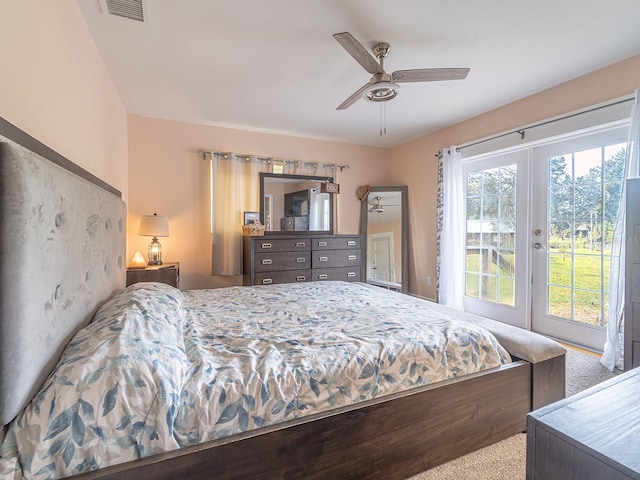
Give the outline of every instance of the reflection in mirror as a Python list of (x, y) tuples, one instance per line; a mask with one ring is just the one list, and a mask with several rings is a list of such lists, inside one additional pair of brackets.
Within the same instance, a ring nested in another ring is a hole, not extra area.
[(334, 181), (331, 177), (260, 173), (260, 193), (261, 199), (260, 220), (265, 226), (265, 232), (289, 234), (299, 232), (306, 232), (333, 233), (333, 194), (321, 192), (321, 183)]
[(401, 186), (397, 187), (372, 187), (368, 197), (363, 200), (361, 208), (362, 231), (366, 232), (365, 263), (363, 267), (363, 275), (367, 283), (398, 291), (408, 292), (408, 263), (407, 186)]

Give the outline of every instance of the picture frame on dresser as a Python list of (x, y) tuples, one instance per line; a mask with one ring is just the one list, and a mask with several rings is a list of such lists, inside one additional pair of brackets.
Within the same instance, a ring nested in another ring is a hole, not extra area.
[(253, 212), (245, 211), (244, 213), (243, 220), (243, 224), (247, 225), (251, 224), (255, 224), (256, 222), (260, 223), (260, 213), (258, 212)]

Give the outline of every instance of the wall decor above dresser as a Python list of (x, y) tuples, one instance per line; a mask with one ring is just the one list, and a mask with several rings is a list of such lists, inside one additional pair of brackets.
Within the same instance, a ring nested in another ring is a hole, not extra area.
[(362, 252), (360, 235), (306, 235), (289, 236), (243, 236), (244, 285), (261, 285), (328, 280), (361, 281)]

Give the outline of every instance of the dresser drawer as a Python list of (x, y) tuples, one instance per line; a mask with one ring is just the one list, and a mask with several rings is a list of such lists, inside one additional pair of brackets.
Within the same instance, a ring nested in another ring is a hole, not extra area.
[(255, 253), (255, 263), (254, 272), (262, 272), (284, 270), (288, 270), (309, 269), (311, 266), (311, 252), (307, 251), (308, 252), (301, 251), (303, 252), (281, 252), (259, 253)]
[(312, 277), (312, 271), (309, 269), (305, 270), (301, 270), (279, 271), (255, 273), (255, 285), (263, 285), (287, 283), (306, 282), (311, 281)]
[(361, 271), (359, 266), (352, 267), (326, 268), (312, 269), (312, 280), (315, 281), (325, 280), (338, 281), (361, 281)]
[(352, 250), (338, 250), (316, 251), (312, 251), (312, 268), (342, 267), (349, 266), (357, 266), (361, 264), (361, 250), (357, 249)]
[(263, 252), (280, 252), (307, 251), (311, 251), (311, 239), (307, 238), (300, 239), (254, 239), (254, 248), (256, 253)]
[(338, 237), (316, 238), (313, 239), (313, 250), (353, 249), (360, 249), (361, 243), (361, 236), (355, 236), (353, 237)]

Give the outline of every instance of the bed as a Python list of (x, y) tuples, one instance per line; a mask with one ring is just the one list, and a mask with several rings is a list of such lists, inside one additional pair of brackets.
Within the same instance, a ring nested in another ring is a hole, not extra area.
[(162, 284), (139, 284), (124, 288), (124, 229), (126, 209), (117, 192), (3, 120), (0, 124), (1, 209), (0, 376), (0, 417), (4, 425), (0, 439), (0, 471), (9, 479), (21, 472), (38, 479), (78, 473), (78, 478), (288, 478), (368, 477), (403, 478), (524, 430), (527, 412), (564, 397), (564, 349), (553, 341), (507, 325), (449, 309), (424, 300), (362, 284), (335, 282), (265, 287), (248, 287), (184, 292)]

